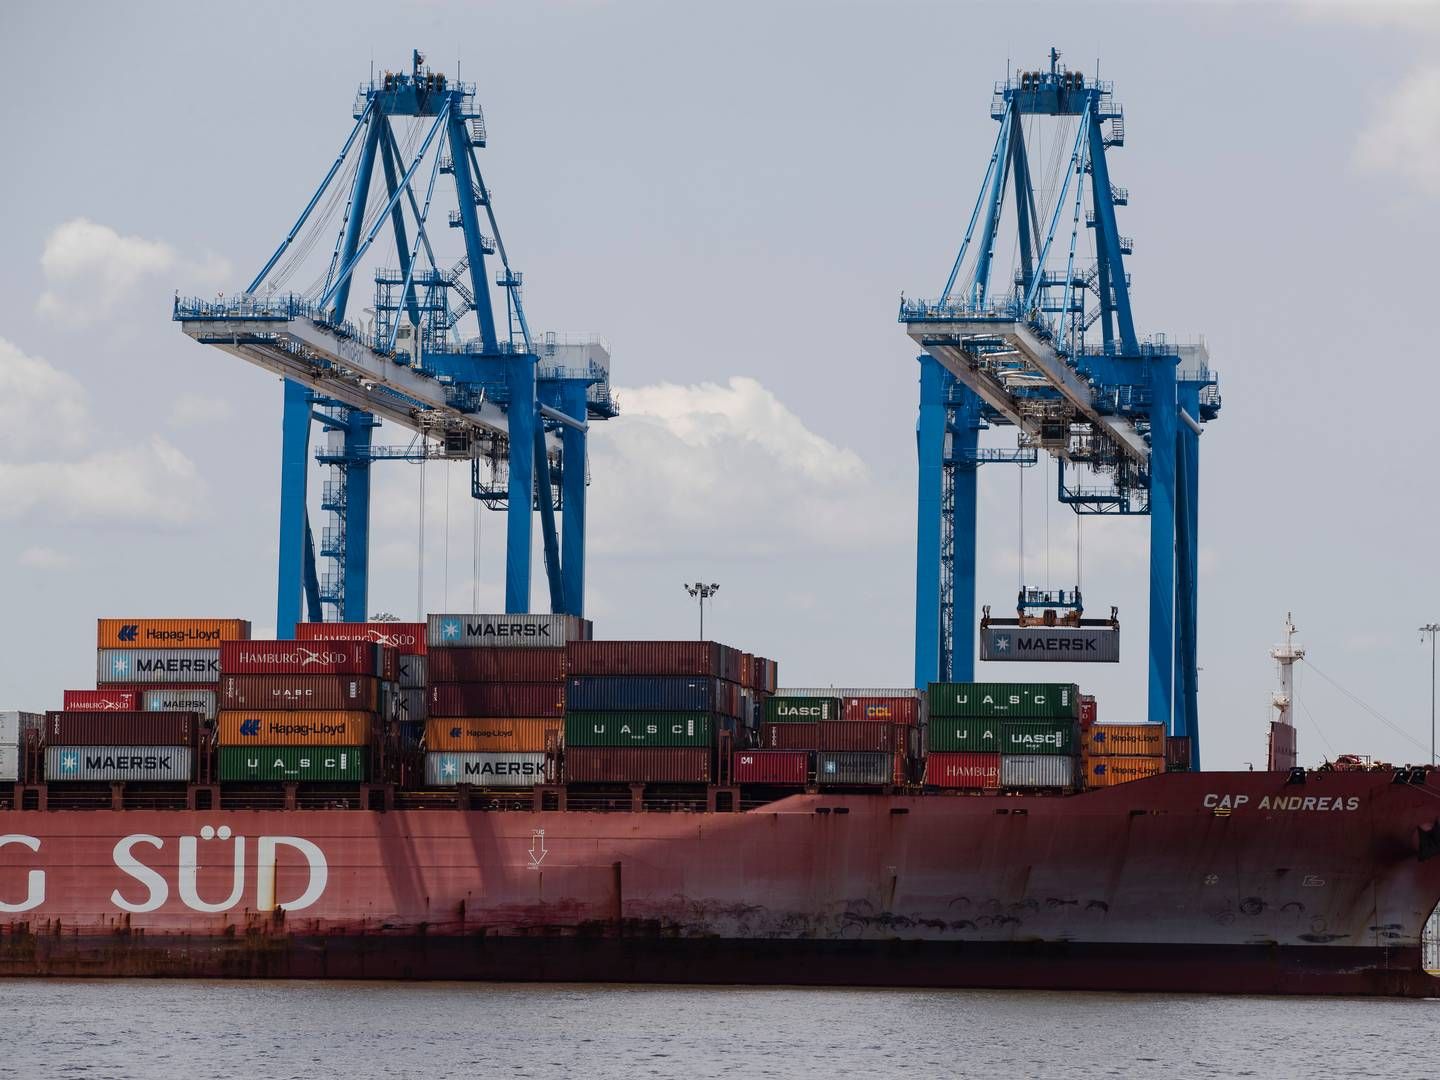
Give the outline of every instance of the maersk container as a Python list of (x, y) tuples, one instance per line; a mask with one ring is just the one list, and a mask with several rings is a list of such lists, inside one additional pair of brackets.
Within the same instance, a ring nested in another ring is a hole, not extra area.
[(489, 647), (455, 647), (436, 650), (427, 656), (427, 680), (429, 684), (452, 682), (560, 682), (565, 678), (565, 650), (561, 648)]
[(565, 746), (708, 747), (715, 745), (719, 719), (733, 730), (734, 721), (700, 712), (583, 712), (567, 711), (565, 719)]
[(995, 789), (1001, 786), (1001, 755), (997, 753), (935, 752), (927, 755), (925, 761), (924, 784), (949, 789)]
[(1162, 774), (1167, 770), (1164, 756), (1123, 756), (1115, 755), (1084, 759), (1086, 786), (1096, 788), (1113, 786)]
[(355, 623), (308, 622), (295, 625), (295, 639), (302, 641), (358, 641), (381, 645), (393, 649), (402, 657), (425, 654), (427, 650), (427, 629), (425, 623), (379, 622)]
[(747, 750), (735, 752), (732, 759), (732, 778), (735, 783), (746, 784), (772, 784), (792, 786), (803, 786), (808, 782), (810, 766), (810, 752), (805, 750)]
[(148, 690), (142, 694), (141, 711), (180, 712), (196, 713), (206, 720), (213, 720), (217, 712), (217, 693), (212, 689), (178, 690)]
[(97, 680), (101, 682), (141, 684), (162, 683), (214, 683), (220, 680), (220, 652), (215, 649), (102, 649), (97, 652)]
[(639, 676), (585, 676), (566, 679), (565, 690), (566, 709), (572, 711), (693, 711), (718, 713), (735, 717), (741, 710), (738, 685), (713, 678), (674, 676), (643, 677)]
[(532, 648), (563, 647), (573, 640), (585, 640), (592, 636), (590, 622), (575, 616), (546, 614), (436, 614), (428, 617), (427, 641), (430, 648), (511, 646)]
[(188, 782), (192, 777), (192, 750), (187, 746), (119, 745), (73, 746), (48, 746), (45, 759), (45, 777), (48, 782), (79, 781), (169, 781)]
[(16, 745), (0, 745), (0, 782), (17, 782), (19, 778), (20, 749)]
[(342, 709), (374, 711), (379, 707), (378, 691), (379, 683), (375, 678), (366, 676), (300, 675), (227, 675), (221, 679), (219, 686), (219, 703), (222, 708), (277, 709)]
[(369, 712), (336, 710), (305, 711), (221, 710), (218, 721), (218, 741), (221, 746), (361, 746), (371, 743), (372, 716)]
[(1082, 728), (1081, 739), (1082, 752), (1092, 756), (1113, 755), (1164, 757), (1166, 733), (1164, 724), (1154, 723), (1120, 724), (1119, 723), (1096, 724)]
[(841, 702), (839, 698), (804, 697), (781, 695), (766, 699), (764, 718), (767, 723), (813, 723), (839, 720), (841, 715)]
[(363, 782), (368, 776), (368, 749), (361, 747), (223, 747), (219, 748), (219, 779), (223, 781), (324, 781)]
[(1001, 786), (1008, 788), (1067, 788), (1075, 785), (1075, 758), (1059, 754), (1020, 755), (1005, 754), (1001, 760)]
[(428, 752), (425, 756), (425, 784), (432, 786), (451, 786), (466, 784), (488, 787), (527, 788), (544, 782), (545, 753), (541, 752), (520, 753), (456, 752)]
[(886, 785), (894, 782), (894, 757), (890, 752), (841, 752), (821, 752), (816, 755), (816, 783), (820, 785)]
[(929, 717), (983, 717), (1005, 719), (1076, 719), (1079, 711), (1079, 692), (1075, 684), (1025, 683), (932, 683), (927, 691)]
[(427, 657), (400, 653), (398, 659), (397, 682), (400, 688), (405, 690), (422, 689), (427, 686)]
[(1073, 755), (1078, 752), (1077, 727), (1073, 720), (1038, 720), (1034, 721), (1007, 721), (1000, 724), (1000, 749), (1003, 754), (1017, 755), (1056, 754)]
[(709, 783), (712, 775), (712, 750), (696, 748), (645, 748), (580, 747), (565, 750), (564, 773), (567, 782), (584, 783)]
[(908, 728), (881, 722), (833, 720), (819, 723), (817, 749), (825, 751), (867, 751), (871, 752), (890, 751), (904, 748), (903, 735), (897, 740), (897, 732), (906, 732)]
[(1000, 752), (1000, 724), (993, 719), (977, 718), (931, 717), (926, 727), (926, 747), (929, 752)]
[(428, 690), (427, 713), (428, 717), (471, 716), (559, 717), (564, 715), (566, 704), (565, 686), (561, 683), (477, 683), (473, 684), (431, 684)]
[(118, 648), (135, 649), (216, 649), (224, 642), (249, 638), (251, 629), (249, 621), (236, 619), (105, 619), (97, 619), (97, 647), (102, 650)]
[(918, 725), (921, 721), (920, 699), (916, 697), (872, 696), (842, 697), (840, 719), (847, 721), (887, 722), (908, 725)]
[(122, 690), (81, 689), (64, 691), (62, 703), (63, 710), (88, 711), (141, 711), (140, 692), (133, 690)]
[(200, 716), (190, 712), (130, 712), (108, 711), (92, 712), (52, 711), (45, 715), (43, 737), (48, 746), (193, 746), (199, 732)]
[(558, 747), (563, 741), (564, 723), (560, 718), (430, 718), (424, 725), (427, 750), (458, 752), (543, 752), (552, 744)]
[(813, 750), (818, 748), (819, 738), (819, 725), (812, 723), (781, 723), (762, 726), (760, 733), (760, 742), (763, 747), (771, 749), (804, 750)]
[(736, 649), (712, 641), (591, 641), (571, 641), (566, 648), (566, 673), (573, 676), (597, 675), (706, 676), (741, 684), (743, 673), (742, 654)]
[(316, 641), (312, 642), (269, 640), (224, 643), (220, 650), (220, 669), (226, 675), (269, 674), (290, 675), (368, 675), (393, 679), (398, 669), (398, 656), (394, 651), (368, 642), (346, 641)]
[(18, 746), (24, 732), (33, 730), (38, 732), (44, 728), (45, 714), (14, 710), (0, 711), (0, 746)]

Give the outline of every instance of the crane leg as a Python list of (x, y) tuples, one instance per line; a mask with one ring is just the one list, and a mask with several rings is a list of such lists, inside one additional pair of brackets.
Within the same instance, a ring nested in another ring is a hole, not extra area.
[(531, 559), (533, 518), (535, 430), (538, 426), (537, 415), (535, 357), (525, 355), (513, 355), (507, 360), (506, 371), (510, 399), (507, 413), (510, 458), (508, 484), (506, 571), (506, 614), (528, 613), (530, 609)]
[(975, 674), (977, 620), (976, 573), (978, 466), (975, 462), (979, 431), (978, 422), (979, 399), (972, 391), (964, 389), (964, 404), (955, 411), (956, 424), (951, 436), (955, 459), (953, 481), (952, 582), (950, 680), (964, 682), (973, 681)]
[(363, 622), (367, 619), (368, 597), (369, 516), (371, 483), (371, 463), (368, 455), (375, 421), (371, 413), (348, 409), (345, 432), (346, 482), (344, 584), (344, 602), (342, 620), (352, 622)]
[(1152, 391), (1150, 465), (1150, 557), (1148, 714), (1150, 722), (1165, 722), (1167, 733), (1179, 734), (1172, 705), (1175, 651), (1176, 489), (1176, 447), (1178, 416), (1176, 397), (1176, 357), (1159, 355), (1150, 362), (1150, 379)]
[[(587, 432), (564, 426), (561, 433), (563, 459), (562, 490), (563, 514), (561, 539), (565, 613), (580, 616), (584, 614), (585, 542), (587, 447)], [(568, 415), (583, 421), (587, 416), (585, 384), (576, 381), (566, 383), (562, 395), (562, 409)]]
[(295, 624), (301, 620), (301, 608), (305, 552), (308, 530), (306, 488), (309, 459), (309, 438), (312, 409), (310, 391), (300, 383), (285, 380), (282, 437), (278, 580), (276, 619), (277, 635), (283, 639), (293, 638)]
[(940, 535), (941, 531), (941, 496), (945, 440), (944, 369), (932, 356), (920, 355), (920, 401), (916, 432), (919, 472), (918, 491), (914, 677), (917, 689), (941, 678), (941, 633), (940, 629), (941, 577)]

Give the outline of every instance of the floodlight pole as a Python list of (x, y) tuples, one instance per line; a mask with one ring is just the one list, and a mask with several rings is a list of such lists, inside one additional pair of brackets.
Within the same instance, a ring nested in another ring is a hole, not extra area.
[(712, 598), (720, 587), (718, 583), (707, 584), (697, 581), (694, 585), (688, 584), (683, 586), (692, 598), (697, 598), (699, 605), (699, 639), (704, 641), (704, 605), (706, 600)]
[(1440, 630), (1440, 624), (1432, 622), (1419, 628), (1422, 642), (1428, 633), (1432, 648), (1431, 742), (1431, 765), (1436, 764), (1436, 637)]

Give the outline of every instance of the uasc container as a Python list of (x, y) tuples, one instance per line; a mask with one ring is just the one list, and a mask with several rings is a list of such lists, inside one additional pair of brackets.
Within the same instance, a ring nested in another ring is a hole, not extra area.
[(1075, 782), (1075, 759), (1069, 756), (1056, 754), (1022, 755), (1006, 755), (1001, 756), (1001, 786), (1007, 788), (1071, 788)]
[(582, 746), (626, 746), (657, 747), (676, 746), (707, 747), (714, 744), (718, 727), (713, 714), (694, 712), (638, 712), (567, 712), (565, 719), (565, 742), (567, 747)]
[(115, 689), (95, 690), (81, 689), (64, 691), (62, 702), (64, 710), (87, 711), (140, 711), (140, 691)]
[(1090, 756), (1113, 755), (1164, 757), (1165, 752), (1165, 725), (1155, 723), (1120, 724), (1109, 723), (1092, 725), (1082, 730), (1082, 751)]
[(805, 750), (747, 750), (735, 752), (732, 759), (732, 776), (735, 783), (772, 784), (795, 786), (803, 786), (808, 782), (810, 763), (810, 753)]
[(222, 710), (218, 719), (218, 741), (223, 746), (261, 745), (268, 746), (364, 746), (370, 742), (372, 717), (369, 712), (332, 710), (322, 711), (272, 711)]
[(1073, 755), (1077, 750), (1077, 734), (1075, 721), (1070, 720), (1056, 721), (1037, 720), (1033, 721), (1006, 721), (1000, 724), (1000, 749), (1003, 754), (1020, 755), (1047, 754), (1060, 754)]
[(558, 718), (441, 718), (429, 718), (424, 725), (426, 749), (433, 751), (466, 752), (544, 752), (549, 744), (559, 745), (564, 731), (564, 722)]
[(79, 746), (52, 746), (47, 748), (45, 758), (45, 779), (50, 782), (79, 781), (188, 782), (192, 776), (192, 750), (186, 746), (117, 745)]
[(146, 711), (179, 712), (195, 713), (207, 720), (214, 720), (217, 710), (217, 696), (215, 690), (198, 688), (191, 690), (176, 690), (170, 689), (145, 691), (141, 698), (141, 710)]
[(92, 712), (51, 711), (45, 716), (43, 737), (48, 746), (188, 746), (193, 744), (198, 734), (200, 718), (198, 714), (186, 712), (103, 711)]
[(137, 684), (168, 683), (215, 683), (220, 679), (219, 651), (214, 649), (155, 649), (122, 648), (118, 649), (102, 649), (97, 652), (97, 682)]
[(764, 719), (768, 723), (813, 723), (838, 720), (841, 715), (841, 700), (836, 698), (802, 697), (785, 695), (769, 697), (765, 703)]
[(1108, 787), (1158, 775), (1166, 771), (1164, 756), (1120, 756), (1116, 755), (1086, 759), (1086, 785), (1090, 787)]
[(438, 649), (427, 656), (427, 681), (431, 684), (449, 682), (560, 682), (566, 677), (565, 649), (549, 648), (495, 646), (491, 647), (461, 647)]
[(425, 759), (425, 783), (431, 786), (451, 786), (466, 784), (488, 787), (525, 788), (544, 782), (545, 753), (429, 752)]
[(125, 648), (133, 649), (218, 648), (223, 642), (246, 639), (250, 636), (250, 622), (237, 619), (107, 619), (97, 619), (97, 648), (102, 649)]
[(428, 688), (427, 711), (430, 717), (469, 716), (562, 717), (565, 711), (565, 686), (560, 683), (507, 683), (433, 684)]
[(1079, 689), (1073, 684), (1025, 683), (933, 683), (928, 690), (929, 716), (934, 717), (991, 717), (1005, 719), (1075, 719), (1079, 715)]
[(924, 783), (931, 786), (950, 789), (995, 789), (1001, 787), (1001, 755), (996, 753), (934, 752), (926, 755), (925, 764)]
[(696, 748), (646, 748), (576, 747), (565, 751), (564, 770), (566, 782), (583, 783), (709, 783), (712, 775), (712, 750)]
[(226, 675), (220, 680), (219, 701), (221, 708), (278, 709), (336, 709), (374, 711), (378, 706), (378, 680), (367, 676), (297, 675)]
[(1000, 752), (1000, 724), (992, 718), (931, 717), (926, 727), (926, 745), (929, 752)]
[(574, 616), (537, 614), (439, 614), (429, 616), (427, 632), (428, 645), (432, 648), (509, 646), (522, 647), (563, 647), (570, 641), (591, 638), (591, 626), (589, 621)]
[(222, 782), (249, 781), (318, 781), (361, 782), (367, 777), (368, 751), (362, 747), (222, 747), (218, 750), (219, 778)]
[(358, 623), (298, 623), (295, 627), (295, 639), (302, 641), (350, 641), (367, 642), (394, 649), (400, 656), (424, 655), (427, 650), (427, 627), (422, 623), (380, 622)]
[(822, 785), (885, 785), (893, 782), (894, 763), (892, 754), (881, 752), (842, 752), (821, 752), (816, 754), (816, 783)]

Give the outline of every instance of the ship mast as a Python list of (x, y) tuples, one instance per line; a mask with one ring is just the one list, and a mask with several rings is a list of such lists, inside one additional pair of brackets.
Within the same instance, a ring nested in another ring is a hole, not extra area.
[(1285, 627), (1285, 642), (1272, 648), (1271, 655), (1277, 662), (1281, 689), (1272, 694), (1271, 703), (1276, 712), (1270, 724), (1267, 759), (1267, 770), (1272, 771), (1285, 771), (1295, 767), (1297, 758), (1295, 729), (1293, 721), (1293, 664), (1305, 657), (1305, 648), (1293, 642), (1296, 631), (1292, 614), (1287, 612)]

